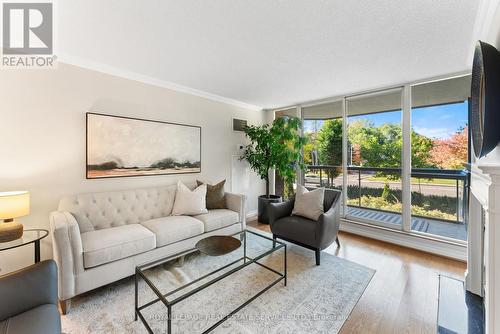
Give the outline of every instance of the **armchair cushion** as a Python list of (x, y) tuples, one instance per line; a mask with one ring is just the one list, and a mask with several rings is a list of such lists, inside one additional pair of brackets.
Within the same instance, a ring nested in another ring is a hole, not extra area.
[(286, 217), (291, 215), (293, 210), (294, 204), (294, 198), (293, 198), (286, 201), (279, 203), (269, 203), (269, 222), (271, 227), (271, 229), (274, 222), (281, 218)]
[(299, 241), (302, 243), (312, 247), (317, 247), (316, 231), (318, 226), (317, 222), (303, 217), (297, 216), (289, 216), (277, 220), (273, 222), (272, 229), (272, 233), (280, 237), (291, 240), (295, 241)]
[(57, 268), (56, 263), (52, 260), (46, 260), (9, 274), (0, 277), (0, 333), (4, 334), (61, 333), (60, 315), (57, 306), (58, 295), (57, 290)]
[(43, 304), (6, 320), (0, 323), (0, 333), (5, 334), (30, 334), (34, 333), (41, 334), (52, 334), (61, 333), (61, 324), (59, 312), (56, 304)]
[(52, 260), (47, 260), (35, 264), (28, 267), (0, 277), (0, 321), (22, 313), (41, 305), (48, 304), (57, 304), (57, 268), (56, 263)]
[(298, 185), (293, 209), (292, 214), (294, 215), (301, 216), (313, 220), (317, 220), (324, 211), (324, 194), (325, 190), (324, 188), (320, 188), (309, 191), (304, 186)]

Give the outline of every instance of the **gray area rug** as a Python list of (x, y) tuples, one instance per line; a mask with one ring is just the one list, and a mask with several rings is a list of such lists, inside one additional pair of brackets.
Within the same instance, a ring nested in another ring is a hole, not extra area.
[[(375, 271), (363, 266), (323, 252), (321, 266), (315, 266), (314, 253), (301, 247), (288, 244), (288, 283), (285, 288), (281, 281), (214, 330), (213, 333), (337, 333), (340, 329), (368, 285)], [(277, 275), (253, 263), (244, 269), (224, 279), (174, 306), (173, 311), (173, 333), (200, 333), (277, 278)], [(134, 321), (134, 278), (130, 277), (73, 299), (71, 313), (62, 317), (63, 333), (148, 333), (141, 321)], [(148, 275), (162, 292), (166, 292), (242, 256), (241, 248), (229, 256), (211, 257), (197, 253), (187, 256), (184, 265), (180, 267), (175, 261), (149, 270)], [(167, 333), (166, 309), (160, 301), (144, 311), (145, 317), (155, 333)], [(277, 270), (282, 271), (283, 252), (279, 251), (259, 261)], [(253, 238), (249, 243), (248, 256), (252, 257), (269, 247), (269, 242)], [(154, 295), (142, 280), (139, 285), (139, 302), (143, 304), (153, 299)]]

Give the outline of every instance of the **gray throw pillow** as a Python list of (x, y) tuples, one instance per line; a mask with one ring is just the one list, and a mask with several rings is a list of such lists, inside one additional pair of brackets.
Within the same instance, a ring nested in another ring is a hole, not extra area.
[[(226, 180), (224, 180), (214, 185), (207, 184), (206, 205), (207, 209), (225, 209), (226, 207), (225, 194), (224, 187)], [(199, 186), (203, 184), (203, 182), (197, 180), (197, 185)]]

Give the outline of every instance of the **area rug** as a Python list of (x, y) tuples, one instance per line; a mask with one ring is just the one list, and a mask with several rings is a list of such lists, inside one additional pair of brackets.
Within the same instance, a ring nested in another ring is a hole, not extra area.
[[(375, 271), (363, 266), (323, 252), (320, 266), (315, 265), (314, 252), (288, 243), (288, 280), (286, 288), (281, 281), (215, 329), (212, 333), (243, 333), (247, 334), (278, 333), (337, 333), (362, 295)], [(252, 264), (244, 269), (233, 274), (174, 306), (172, 317), (172, 333), (201, 333), (277, 278), (276, 274), (256, 264)], [(62, 318), (63, 333), (148, 333), (141, 321), (134, 321), (134, 278), (130, 277), (73, 299), (71, 312)], [(148, 275), (162, 292), (167, 292), (243, 255), (236, 251), (229, 256), (211, 257), (196, 252), (187, 256), (183, 265), (173, 262), (149, 270)], [(167, 333), (166, 308), (160, 301), (144, 311), (145, 317), (155, 333)], [(279, 271), (283, 270), (283, 254), (281, 249), (259, 262)], [(260, 254), (269, 241), (257, 238), (249, 240), (247, 255)], [(142, 280), (139, 285), (140, 304), (153, 300), (155, 296)]]

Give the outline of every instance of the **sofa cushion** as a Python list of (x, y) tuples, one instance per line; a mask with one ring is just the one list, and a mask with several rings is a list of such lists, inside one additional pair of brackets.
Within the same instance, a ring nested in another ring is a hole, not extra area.
[(156, 247), (156, 239), (155, 234), (139, 224), (130, 224), (111, 228), (92, 231), (81, 234), (83, 250), (84, 262), (85, 268), (89, 268), (145, 252)]
[(168, 216), (166, 217), (154, 219), (141, 223), (145, 227), (156, 235), (156, 247), (160, 247), (179, 241), (202, 234), (204, 231), (204, 226), (202, 222), (189, 216)]
[(231, 210), (225, 209), (212, 209), (214, 210), (209, 210), (209, 212), (205, 214), (194, 216), (194, 218), (198, 219), (204, 223), (205, 232), (211, 231), (231, 225), (239, 221), (239, 214)]
[(30, 334), (34, 333), (41, 334), (48, 334), (61, 333), (61, 326), (60, 315), (57, 306), (54, 304), (43, 304), (27, 311), (5, 320), (5, 321), (0, 322), (0, 334)]

